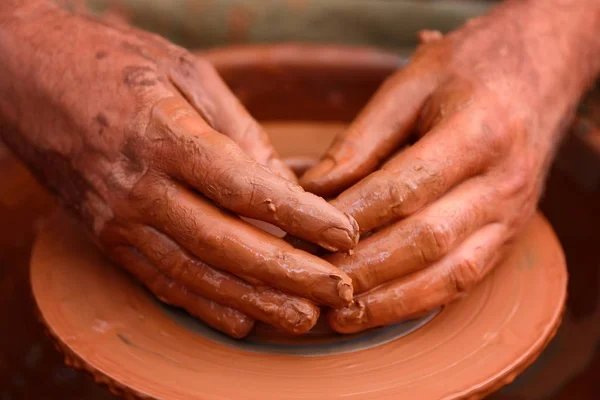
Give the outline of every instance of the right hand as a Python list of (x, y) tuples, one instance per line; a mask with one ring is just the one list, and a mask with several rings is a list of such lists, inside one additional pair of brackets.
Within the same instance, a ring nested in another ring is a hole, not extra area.
[(293, 333), (303, 333), (315, 325), (319, 310), (310, 301), (339, 308), (353, 300), (350, 278), (326, 262), (242, 221), (237, 215), (269, 222), (295, 236), (312, 241), (332, 251), (346, 251), (357, 245), (358, 227), (353, 218), (338, 211), (324, 200), (300, 188), (272, 148), (267, 137), (207, 62), (193, 57), (189, 53), (159, 37), (127, 27), (119, 27), (69, 14), (56, 8), (24, 8), (8, 17), (0, 18), (0, 135), (37, 175), (84, 222), (92, 236), (109, 257), (129, 270), (162, 300), (184, 308), (234, 337), (245, 336), (256, 318)]

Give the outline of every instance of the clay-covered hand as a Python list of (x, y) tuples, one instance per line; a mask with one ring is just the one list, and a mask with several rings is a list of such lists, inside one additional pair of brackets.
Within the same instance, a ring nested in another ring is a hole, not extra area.
[(238, 215), (271, 223), (290, 233), (335, 251), (352, 249), (359, 238), (356, 221), (298, 185), (271, 146), (265, 133), (228, 89), (211, 65), (161, 38), (126, 26), (114, 26), (89, 18), (73, 15), (42, 1), (21, 1), (21, 7), (0, 15), (0, 135), (58, 197), (78, 215), (107, 254), (130, 271), (166, 302), (182, 306), (233, 336), (245, 336), (255, 318), (299, 334), (311, 328), (318, 316), (318, 308), (308, 300), (332, 306), (348, 305), (353, 291), (348, 276), (328, 263), (244, 222)]
[[(570, 15), (558, 16), (538, 2), (536, 10), (511, 2), (488, 15), (469, 22), (465, 27), (445, 37), (438, 32), (421, 32), (422, 44), (409, 64), (386, 82), (345, 133), (337, 139), (321, 161), (300, 179), (306, 190), (329, 197), (353, 184), (331, 203), (356, 218), (362, 234), (370, 233), (350, 254), (336, 253), (326, 259), (351, 276), (356, 296), (352, 306), (332, 311), (329, 316), (330, 325), (339, 332), (350, 333), (376, 326), (394, 323), (434, 309), (459, 297), (473, 288), (493, 267), (536, 209), (546, 173), (563, 129), (581, 93), (597, 71), (588, 52), (595, 40), (589, 29), (574, 40), (565, 40), (565, 36), (579, 31), (568, 18), (587, 23)], [(546, 35), (556, 23), (566, 21), (554, 36)], [(403, 146), (412, 133), (419, 138), (412, 146)]]

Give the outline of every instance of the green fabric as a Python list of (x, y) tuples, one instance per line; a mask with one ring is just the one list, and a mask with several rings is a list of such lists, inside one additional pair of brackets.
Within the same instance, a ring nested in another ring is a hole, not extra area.
[[(490, 6), (489, 2), (462, 1), (458, 2), (441, 1), (359, 0), (119, 0), (119, 4), (125, 8), (133, 23), (145, 29), (158, 33), (183, 46), (190, 48), (204, 48), (239, 43), (285, 42), (332, 43), (359, 45), (367, 45), (396, 50), (410, 50), (416, 44), (415, 35), (419, 29), (438, 29), (444, 32), (450, 31), (463, 23), (467, 19), (485, 12)], [(116, 0), (86, 0), (93, 10), (102, 12), (114, 4)]]

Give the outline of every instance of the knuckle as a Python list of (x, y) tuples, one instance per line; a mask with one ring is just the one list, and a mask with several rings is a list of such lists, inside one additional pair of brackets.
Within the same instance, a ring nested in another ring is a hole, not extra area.
[(442, 222), (435, 223), (423, 222), (416, 227), (416, 245), (420, 252), (424, 263), (430, 263), (438, 260), (449, 252), (452, 240), (452, 231), (448, 223)]
[(149, 215), (165, 209), (166, 203), (168, 200), (168, 185), (158, 177), (150, 174), (146, 174), (138, 180), (129, 192), (129, 202), (140, 215)]
[(254, 195), (254, 189), (257, 189), (252, 185), (253, 181), (252, 176), (239, 170), (237, 166), (228, 164), (219, 168), (215, 168), (213, 180), (221, 184), (218, 188), (211, 185), (207, 188), (209, 193), (214, 192), (215, 197), (217, 194), (215, 190), (218, 190), (221, 199), (226, 199), (227, 204), (221, 204), (226, 207), (231, 207), (242, 203), (247, 194), (242, 188), (251, 187), (252, 191), (251, 195)]
[(182, 295), (186, 289), (182, 287), (178, 288), (173, 280), (170, 280), (160, 273), (156, 271), (154, 271), (143, 280), (143, 282), (148, 288), (153, 293), (163, 302), (168, 304), (177, 305), (172, 301), (176, 298), (172, 294), (176, 290)]
[(145, 88), (155, 86), (159, 83), (159, 74), (157, 69), (154, 65), (148, 64), (143, 65), (131, 65), (123, 67), (123, 83), (127, 86), (133, 88)]
[[(217, 155), (211, 152), (206, 151), (200, 138), (194, 135), (187, 137), (183, 137), (179, 140), (177, 145), (179, 149), (181, 157), (176, 163), (175, 168), (179, 169), (179, 174), (183, 176), (189, 174), (199, 184), (203, 184), (207, 179), (211, 172), (217, 170), (220, 162)], [(203, 131), (198, 136), (208, 136)]]
[(163, 259), (161, 261), (165, 267), (169, 267), (169, 273), (170, 277), (176, 281), (181, 280), (185, 275), (187, 271), (187, 264), (183, 258), (178, 256), (172, 251), (168, 252), (165, 252)]
[(146, 170), (141, 173), (137, 175), (135, 180), (132, 181), (128, 189), (131, 199), (136, 200), (140, 200), (148, 196), (148, 194), (151, 190), (161, 186), (161, 179), (156, 175), (151, 173), (150, 170)]
[(472, 132), (471, 137), (488, 155), (492, 159), (506, 154), (514, 143), (516, 138), (519, 134), (520, 124), (514, 120), (514, 117), (506, 117), (513, 114), (496, 93), (485, 87), (478, 85), (473, 92), (473, 97), (475, 100), (467, 112), (461, 114), (461, 118), (466, 118), (465, 123), (469, 125), (469, 130)]
[(493, 120), (492, 121), (485, 119), (487, 120), (482, 121), (478, 134), (478, 141), (483, 144), (489, 153), (492, 159), (494, 159), (503, 155), (508, 151), (512, 143), (512, 136), (508, 130), (504, 123)]
[(148, 287), (156, 296), (159, 300), (167, 304), (173, 304), (170, 298), (169, 290), (172, 285), (172, 283), (167, 282), (161, 277), (157, 275), (150, 279)]
[[(201, 136), (206, 128), (197, 122), (198, 114), (194, 109), (190, 107), (190, 104), (179, 96), (173, 96), (171, 92), (163, 92), (155, 95), (150, 104), (149, 121), (144, 136), (150, 140), (153, 145), (164, 144), (180, 146), (189, 144), (196, 135)], [(193, 132), (196, 134), (189, 134)]]
[(515, 169), (509, 173), (504, 182), (505, 190), (506, 194), (510, 197), (516, 195), (523, 194), (531, 190), (531, 186), (530, 182), (529, 175), (526, 169), (521, 168)]
[(390, 176), (386, 180), (387, 193), (390, 203), (390, 209), (393, 217), (398, 218), (411, 214), (414, 210), (411, 205), (415, 203), (414, 200), (416, 197), (416, 187), (409, 182), (399, 183), (395, 178)]
[(175, 247), (164, 246), (164, 243), (158, 243), (149, 243), (150, 251), (156, 252), (153, 258), (155, 258), (158, 269), (165, 271), (168, 276), (176, 282), (181, 281), (188, 271), (188, 265), (187, 258), (182, 249)]
[(447, 279), (450, 293), (457, 294), (463, 294), (469, 292), (481, 279), (482, 270), (480, 267), (480, 262), (472, 256), (465, 258), (457, 265), (449, 271)]
[(539, 179), (535, 172), (530, 160), (525, 160), (515, 160), (509, 165), (499, 169), (496, 176), (498, 183), (497, 187), (501, 195), (508, 199), (516, 198), (525, 199), (537, 198), (537, 194), (539, 191), (538, 183)]
[[(263, 173), (265, 169), (261, 166), (255, 166), (245, 167), (235, 164), (231, 164), (215, 170), (214, 179), (221, 183), (218, 189), (220, 202), (221, 206), (233, 210), (264, 210), (281, 215), (282, 210), (279, 209), (280, 200), (272, 194), (272, 182), (268, 181)], [(291, 196), (286, 203), (292, 205), (296, 202)], [(295, 189), (290, 189), (290, 195)]]
[(409, 168), (400, 173), (401, 175), (387, 173), (382, 180), (385, 186), (386, 194), (390, 207), (391, 212), (395, 218), (403, 217), (414, 213), (424, 206), (431, 200), (444, 192), (448, 186), (448, 179), (438, 165), (434, 165), (422, 160), (415, 160)]

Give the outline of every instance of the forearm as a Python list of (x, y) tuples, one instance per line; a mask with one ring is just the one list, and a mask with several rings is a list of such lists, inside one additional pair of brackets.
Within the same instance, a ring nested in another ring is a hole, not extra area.
[(568, 92), (564, 94), (580, 96), (594, 81), (600, 73), (600, 2), (596, 0), (510, 0), (499, 6), (490, 13), (489, 18), (498, 18), (506, 23), (505, 35), (520, 34), (531, 60), (542, 64), (545, 73), (540, 83), (550, 87), (545, 80), (554, 81)]
[(66, 41), (64, 35), (61, 36), (59, 31), (65, 29), (61, 16), (62, 12), (52, 1), (42, 0), (10, 0), (0, 6), (0, 137), (18, 153), (20, 149), (13, 148), (16, 141), (15, 135), (35, 134), (34, 130), (24, 129), (37, 117), (43, 118), (43, 112), (49, 107), (40, 107), (39, 102), (51, 103), (52, 86), (58, 90), (57, 80), (59, 74), (52, 71), (51, 65), (58, 66)]
[[(121, 63), (133, 62), (132, 57), (120, 57), (119, 41), (136, 40), (129, 35), (117, 31), (92, 19), (79, 17), (55, 6), (53, 2), (31, 0), (21, 2), (28, 5), (2, 17), (0, 25), (0, 137), (18, 154), (25, 153), (30, 147), (58, 152), (66, 156), (82, 146), (82, 127), (88, 126), (90, 121), (94, 121), (99, 110), (110, 110), (112, 101), (103, 96), (105, 90), (118, 86), (123, 78), (114, 72), (112, 66)], [(28, 7), (35, 2), (47, 5), (43, 7)], [(94, 83), (102, 80), (104, 87)], [(107, 60), (106, 54), (115, 56)], [(26, 143), (22, 149), (20, 142)]]
[[(532, 95), (548, 95), (543, 91), (561, 88), (561, 96), (578, 97), (586, 90), (600, 72), (600, 3), (596, 0), (509, 0), (497, 6), (487, 14), (469, 21), (464, 27), (449, 35), (459, 44), (455, 50), (455, 58), (459, 61), (466, 60), (487, 73), (495, 70), (487, 65), (491, 61), (499, 66), (494, 69), (505, 78), (517, 78), (528, 85), (522, 88), (530, 90)], [(477, 60), (473, 60), (473, 53), (481, 57)]]
[[(107, 92), (114, 93), (123, 80), (119, 63), (122, 57), (117, 54), (119, 39), (128, 40), (127, 36), (116, 33), (90, 19), (73, 15), (48, 2), (38, 2), (48, 5), (40, 8), (28, 6), (0, 15), (0, 138), (36, 175), (47, 187), (68, 197), (68, 188), (54, 186), (62, 177), (73, 176), (78, 157), (87, 147), (95, 147), (99, 152), (108, 151), (122, 141), (119, 131), (108, 133), (108, 127), (102, 122), (114, 114), (127, 113), (135, 104), (128, 96), (129, 92), (123, 91), (121, 98), (129, 98), (117, 106), (114, 97), (106, 96)], [(115, 58), (98, 57), (110, 52)], [(92, 174), (88, 171), (79, 171), (80, 174)], [(124, 62), (135, 63), (131, 57)]]

